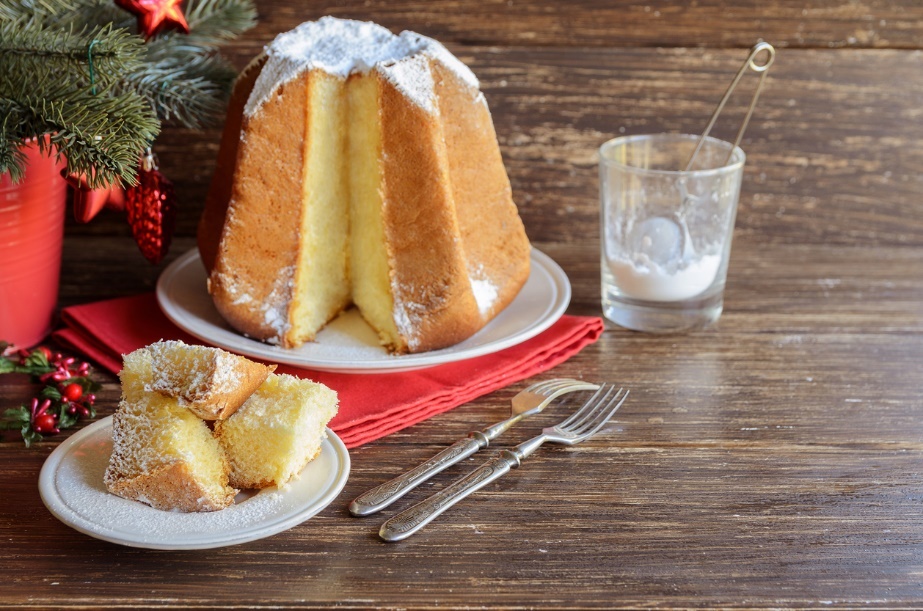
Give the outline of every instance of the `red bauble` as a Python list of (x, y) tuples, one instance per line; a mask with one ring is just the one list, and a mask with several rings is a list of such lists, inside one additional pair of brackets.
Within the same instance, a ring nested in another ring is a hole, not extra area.
[(83, 395), (83, 389), (81, 385), (76, 383), (69, 383), (60, 390), (63, 399), (69, 402), (79, 401)]
[(58, 433), (57, 421), (52, 413), (45, 413), (36, 417), (33, 421), (32, 425), (35, 432), (42, 434), (53, 434)]
[(162, 261), (169, 249), (175, 225), (176, 209), (176, 197), (172, 183), (158, 170), (153, 155), (149, 153), (143, 161), (138, 177), (138, 184), (127, 188), (125, 194), (125, 206), (132, 234), (142, 253), (149, 262), (156, 265)]
[(116, 5), (138, 16), (138, 29), (149, 39), (162, 30), (169, 28), (179, 29), (185, 33), (189, 33), (189, 27), (180, 6), (183, 0), (115, 0)]

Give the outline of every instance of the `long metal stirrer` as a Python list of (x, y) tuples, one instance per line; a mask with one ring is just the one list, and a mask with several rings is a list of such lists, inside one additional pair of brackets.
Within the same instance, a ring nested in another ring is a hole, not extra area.
[[(760, 42), (753, 47), (749, 55), (731, 83), (708, 123), (684, 169), (687, 173), (691, 168), (698, 153), (729, 98), (748, 68), (761, 75), (749, 108), (732, 147), (724, 164), (725, 166), (730, 160), (734, 151), (741, 141), (753, 113), (765, 79), (766, 73), (773, 62), (775, 57), (775, 48), (767, 42)], [(763, 64), (756, 63), (757, 56), (764, 51), (768, 52), (768, 56)]]

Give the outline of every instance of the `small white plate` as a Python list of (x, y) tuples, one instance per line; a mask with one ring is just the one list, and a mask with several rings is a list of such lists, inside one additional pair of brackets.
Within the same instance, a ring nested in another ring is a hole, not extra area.
[(346, 483), (350, 469), (350, 457), (342, 441), (329, 429), (320, 454), (304, 468), (299, 477), (283, 489), (266, 488), (247, 498), (241, 493), (234, 505), (216, 512), (187, 513), (158, 510), (142, 503), (122, 498), (107, 492), (103, 479), (112, 449), (112, 416), (94, 423), (73, 435), (52, 452), (44, 464), (39, 479), (39, 489), (43, 502), (52, 514), (67, 525), (92, 537), (127, 546), (170, 550), (214, 548), (239, 544), (267, 537), (298, 525), (318, 513), (330, 504)]
[(565, 273), (551, 258), (535, 249), (531, 250), (531, 273), (523, 288), (511, 304), (487, 325), (472, 337), (450, 348), (417, 354), (391, 355), (379, 343), (377, 335), (353, 307), (326, 326), (313, 341), (294, 349), (287, 349), (248, 338), (231, 328), (217, 312), (207, 291), (205, 271), (196, 250), (185, 253), (163, 271), (157, 285), (157, 296), (160, 307), (166, 316), (183, 330), (206, 342), (246, 356), (318, 370), (351, 373), (382, 373), (412, 370), (471, 358), (495, 352), (523, 342), (537, 335), (555, 323), (565, 311), (571, 299), (571, 286)]

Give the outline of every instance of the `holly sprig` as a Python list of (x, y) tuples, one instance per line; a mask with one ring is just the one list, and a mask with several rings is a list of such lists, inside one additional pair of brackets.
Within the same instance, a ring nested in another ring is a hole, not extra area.
[(96, 414), (94, 407), (97, 392), (102, 386), (89, 378), (90, 366), (85, 362), (79, 362), (73, 357), (67, 357), (60, 353), (54, 353), (46, 347), (40, 346), (30, 351), (17, 348), (6, 342), (0, 340), (0, 374), (11, 373), (27, 374), (33, 378), (33, 382), (44, 384), (42, 390), (27, 404), (5, 410), (0, 418), (0, 430), (19, 430), (27, 448), (43, 439), (45, 435), (53, 435), (76, 424), (83, 418), (95, 418)]

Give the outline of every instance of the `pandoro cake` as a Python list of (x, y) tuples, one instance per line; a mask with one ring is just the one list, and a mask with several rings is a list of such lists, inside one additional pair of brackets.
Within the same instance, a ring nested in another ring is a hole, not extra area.
[(376, 24), (325, 17), (278, 36), (241, 74), (232, 93), (217, 166), (199, 228), (198, 246), (208, 274), (208, 289), (218, 311), (237, 330), (250, 337), (292, 348), (314, 339), (319, 330), (352, 303), (377, 332), (383, 345), (395, 353), (419, 352), (451, 346), (473, 335), (513, 301), (529, 275), (530, 246), (512, 197), (488, 106), (473, 73), (437, 41), (409, 31), (396, 35)]

